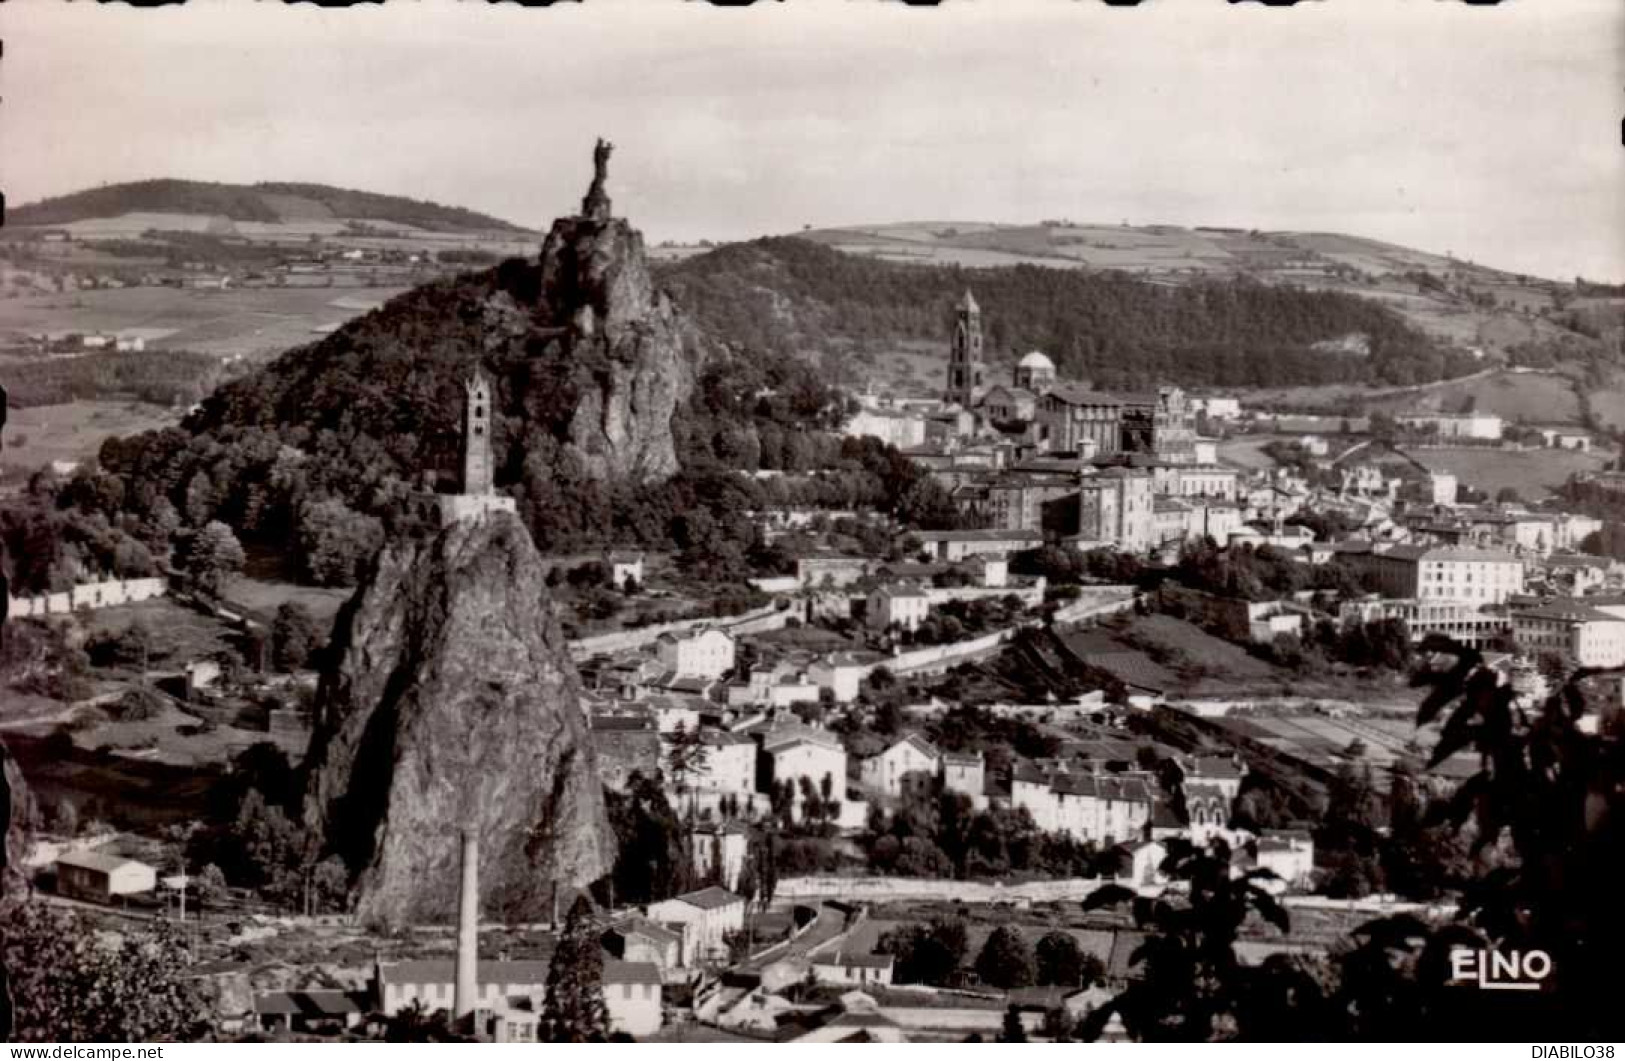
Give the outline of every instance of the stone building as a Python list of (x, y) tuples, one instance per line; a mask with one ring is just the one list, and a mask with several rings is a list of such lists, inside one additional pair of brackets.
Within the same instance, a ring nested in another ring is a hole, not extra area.
[(1080, 545), (1112, 545), (1131, 552), (1148, 550), (1156, 542), (1156, 523), (1155, 500), (1151, 474), (1137, 469), (1113, 467), (1079, 478), (1079, 516), (1076, 539)]

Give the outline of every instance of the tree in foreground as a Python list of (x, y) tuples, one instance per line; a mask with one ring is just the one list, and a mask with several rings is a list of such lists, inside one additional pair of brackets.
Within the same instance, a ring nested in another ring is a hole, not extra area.
[(74, 914), (54, 911), (40, 902), (16, 902), (0, 913), (0, 963), (9, 973), (13, 1017), (12, 1040), (39, 1042), (142, 1042), (195, 1040), (207, 1030), (208, 1003), (188, 974), (195, 957), (161, 924), (154, 932), (132, 928), (104, 938)]
[(1240, 1026), (1246, 975), (1234, 949), (1243, 924), (1255, 914), (1284, 933), (1290, 925), (1285, 911), (1259, 882), (1275, 876), (1269, 870), (1254, 870), (1242, 877), (1232, 877), (1229, 850), (1203, 851), (1186, 841), (1172, 840), (1161, 870), (1171, 879), (1185, 882), (1189, 893), (1182, 898), (1145, 897), (1119, 885), (1105, 885), (1088, 896), (1084, 909), (1129, 904), (1136, 924), (1150, 932), (1133, 957), (1141, 975), (1128, 988), (1090, 1014), (1080, 1026), (1079, 1038), (1097, 1040), (1114, 1012), (1120, 1015), (1129, 1033), (1139, 1041), (1207, 1041), (1240, 1038), (1270, 1038), (1270, 1030), (1245, 1028)]
[[(1471, 837), (1473, 855), (1493, 855), (1463, 889), (1457, 921), (1436, 928), (1404, 915), (1376, 920), (1355, 930), (1359, 946), (1341, 961), (1340, 1007), (1351, 1016), (1350, 1033), (1365, 1038), (1507, 1040), (1528, 1035), (1531, 1028), (1561, 1027), (1577, 1038), (1618, 1038), (1617, 960), (1625, 948), (1625, 905), (1618, 900), (1618, 882), (1625, 874), (1625, 743), (1610, 725), (1590, 734), (1580, 727), (1595, 680), (1617, 688), (1619, 673), (1572, 672), (1554, 694), (1539, 704), (1526, 704), (1475, 651), (1434, 636), (1421, 649), (1435, 663), (1419, 680), (1432, 688), (1418, 711), (1418, 727), (1439, 726), (1428, 769), (1464, 751), (1476, 756), (1480, 769), (1427, 811), (1427, 825), (1436, 822)], [(1460, 947), (1484, 956), (1545, 952), (1551, 967), (1540, 991), (1484, 991), (1451, 982), (1452, 955)]]
[[(1188, 898), (1148, 898), (1111, 884), (1095, 891), (1085, 907), (1131, 903), (1136, 922), (1151, 933), (1134, 956), (1141, 978), (1082, 1022), (1080, 1038), (1097, 1039), (1114, 1012), (1140, 1040), (1507, 1041), (1528, 1037), (1531, 1029), (1561, 1027), (1575, 1040), (1616, 1038), (1620, 1025), (1615, 964), (1625, 949), (1625, 905), (1618, 901), (1618, 881), (1625, 876), (1625, 743), (1606, 719), (1595, 734), (1580, 727), (1595, 672), (1577, 671), (1543, 704), (1526, 703), (1474, 650), (1437, 637), (1420, 646), (1428, 665), (1416, 680), (1430, 689), (1417, 714), (1418, 728), (1439, 727), (1427, 768), (1434, 769), (1461, 753), (1474, 755), (1480, 769), (1423, 813), (1420, 827), (1460, 834), (1473, 848), (1455, 917), (1440, 925), (1403, 913), (1361, 924), (1330, 958), (1276, 955), (1254, 970), (1238, 964), (1234, 944), (1241, 927), (1253, 914), (1286, 930), (1286, 914), (1258, 884), (1259, 871), (1232, 879), (1226, 857), (1172, 844), (1163, 871), (1188, 886)], [(1454, 971), (1463, 950), (1480, 969), (1498, 958), (1544, 956), (1521, 980), (1542, 990), (1490, 991)]]
[(590, 903), (585, 896), (578, 896), (568, 914), (549, 966), (543, 1010), (540, 1021), (539, 1037), (542, 1041), (570, 1043), (605, 1042), (609, 1036), (609, 1018), (602, 987), (602, 953)]

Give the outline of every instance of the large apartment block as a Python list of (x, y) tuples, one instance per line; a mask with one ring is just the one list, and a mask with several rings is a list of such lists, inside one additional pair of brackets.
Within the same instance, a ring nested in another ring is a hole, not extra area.
[(1466, 547), (1437, 547), (1401, 545), (1384, 548), (1379, 545), (1368, 551), (1339, 551), (1339, 560), (1374, 576), (1375, 587), (1384, 597), (1424, 601), (1463, 601), (1481, 604), (1502, 604), (1512, 595), (1522, 591), (1524, 583), (1524, 562), (1509, 553), (1497, 550)]

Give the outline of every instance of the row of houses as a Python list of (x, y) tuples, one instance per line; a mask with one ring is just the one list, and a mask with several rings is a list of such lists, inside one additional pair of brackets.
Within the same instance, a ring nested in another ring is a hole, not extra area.
[[(254, 1018), (261, 1031), (322, 1034), (361, 1030), (371, 1019), (395, 1017), (419, 1007), (426, 1014), (451, 1010), (455, 993), (455, 962), (451, 959), (418, 959), (395, 962), (375, 962), (370, 981), (363, 990), (323, 989), (269, 991), (254, 996)], [(549, 962), (545, 960), (494, 960), (480, 962), (476, 969), (476, 1001), (471, 1029), (478, 1040), (500, 1043), (538, 1043)], [(610, 959), (602, 964), (602, 989), (612, 1035), (647, 1036), (658, 1032), (664, 1023), (661, 977), (655, 964)]]
[(1189, 822), (1177, 822), (1160, 796), (1157, 779), (1141, 771), (1109, 772), (1095, 764), (1059, 761), (1019, 763), (1011, 775), (1010, 805), (1027, 811), (1039, 829), (1105, 847), (1179, 833), (1201, 844), (1228, 828), (1232, 803), (1239, 791), (1243, 772), (1234, 762), (1221, 758), (1202, 758), (1187, 763), (1184, 789)]
[(859, 776), (870, 797), (895, 800), (907, 797), (932, 795), (944, 791), (966, 796), (977, 808), (987, 805), (984, 757), (978, 752), (959, 753), (942, 751), (920, 734), (911, 733), (899, 738), (880, 754), (861, 760)]

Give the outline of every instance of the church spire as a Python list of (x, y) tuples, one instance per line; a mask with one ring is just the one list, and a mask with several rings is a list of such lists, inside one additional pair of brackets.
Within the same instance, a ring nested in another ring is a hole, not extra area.
[(965, 409), (972, 407), (984, 384), (983, 341), (979, 307), (968, 288), (956, 308), (954, 330), (952, 336), (945, 401), (956, 404)]

